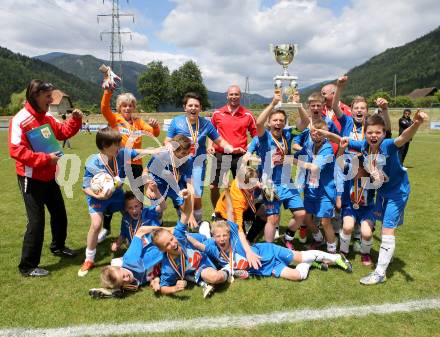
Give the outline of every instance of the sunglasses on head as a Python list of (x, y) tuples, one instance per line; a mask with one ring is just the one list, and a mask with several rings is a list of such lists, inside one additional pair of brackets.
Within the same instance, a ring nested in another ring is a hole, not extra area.
[(38, 91), (47, 91), (54, 90), (55, 87), (54, 86), (52, 83), (44, 82), (40, 84), (38, 88)]

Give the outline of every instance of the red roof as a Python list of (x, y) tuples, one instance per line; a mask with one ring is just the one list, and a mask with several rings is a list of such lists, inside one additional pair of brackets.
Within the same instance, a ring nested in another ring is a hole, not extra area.
[(65, 97), (68, 99), (68, 100), (71, 107), (73, 107), (73, 105), (70, 99), (70, 96), (60, 90), (56, 89), (52, 91), (52, 96), (53, 100), (52, 104), (55, 105), (59, 105), (64, 96)]

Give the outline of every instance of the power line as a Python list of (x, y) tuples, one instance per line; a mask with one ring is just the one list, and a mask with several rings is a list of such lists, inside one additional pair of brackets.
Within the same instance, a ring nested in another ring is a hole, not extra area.
[(244, 102), (247, 107), (249, 107), (251, 103), (250, 91), (249, 80), (249, 76), (246, 76), (245, 89), (244, 98)]
[[(120, 26), (120, 17), (131, 17), (134, 24), (134, 15), (127, 13), (120, 13), (119, 0), (112, 0), (112, 14), (100, 14), (96, 16), (99, 24), (99, 17), (111, 17), (111, 31), (104, 31), (100, 33), (100, 39), (103, 40), (103, 35), (110, 35), (110, 67), (115, 70), (115, 61), (119, 61), (119, 71), (116, 71), (121, 78), (123, 78), (122, 73), (122, 55), (124, 50), (121, 36), (124, 35), (129, 34), (132, 40), (132, 35), (130, 31), (121, 31)], [(121, 79), (120, 91), (123, 91), (123, 83)]]

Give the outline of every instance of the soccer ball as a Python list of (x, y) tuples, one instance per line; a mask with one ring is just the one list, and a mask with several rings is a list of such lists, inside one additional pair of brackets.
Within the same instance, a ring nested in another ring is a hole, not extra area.
[(113, 177), (109, 174), (105, 172), (100, 172), (93, 176), (91, 180), (90, 186), (93, 192), (97, 194), (102, 193), (107, 193), (107, 191), (111, 191), (112, 194), (114, 192), (116, 187), (116, 183)]

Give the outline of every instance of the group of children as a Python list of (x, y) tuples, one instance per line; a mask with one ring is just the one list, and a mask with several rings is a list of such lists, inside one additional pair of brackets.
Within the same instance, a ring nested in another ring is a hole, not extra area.
[[(246, 153), (243, 148), (234, 148), (223, 139), (206, 119), (200, 117), (201, 101), (197, 94), (189, 93), (184, 98), (185, 115), (173, 119), (164, 146), (153, 150), (121, 148), (121, 133), (108, 127), (97, 132), (96, 141), (99, 153), (91, 157), (86, 164), (83, 189), (87, 196), (91, 223), (87, 239), (86, 259), (77, 275), (84, 276), (93, 268), (99, 233), (105, 213), (123, 212), (121, 233), (111, 248), (116, 252), (125, 241), (128, 248), (122, 258), (112, 261), (112, 266), (103, 268), (101, 276), (104, 288), (91, 290), (92, 296), (107, 296), (105, 289), (134, 289), (149, 282), (153, 289), (163, 294), (171, 294), (184, 290), (188, 281), (201, 285), (204, 297), (211, 295), (215, 285), (254, 275), (281, 277), (290, 280), (305, 280), (311, 265), (326, 271), (329, 264), (335, 264), (348, 273), (352, 268), (347, 258), (352, 233), (356, 225), (360, 225), (362, 262), (366, 265), (371, 265), (372, 234), (376, 220), (382, 221), (382, 238), (376, 270), (359, 281), (363, 284), (376, 284), (386, 281), (385, 273), (395, 248), (395, 229), (402, 223), (404, 210), (409, 194), (408, 177), (398, 158), (398, 149), (412, 138), (420, 125), (426, 118), (426, 114), (419, 111), (414, 118), (414, 123), (396, 139), (384, 139), (390, 127), (386, 101), (382, 98), (376, 101), (382, 113), (369, 116), (367, 102), (361, 97), (354, 98), (350, 115), (343, 113), (339, 106), (339, 97), (348, 79), (342, 76), (337, 83), (332, 106), (339, 128), (330, 117), (322, 115), (324, 98), (317, 92), (308, 98), (307, 109), (299, 108), (300, 118), (297, 129), (286, 128), (287, 114), (283, 111), (274, 109), (282, 96), (277, 92), (272, 101), (257, 118), (257, 135), (252, 141)], [(211, 224), (202, 221), (202, 197), (206, 155), (206, 137), (224, 148), (226, 153), (243, 153), (242, 163), (230, 187), (223, 191), (215, 208), (215, 217)], [(90, 187), (90, 180), (96, 174), (103, 171), (122, 180), (126, 177), (125, 168), (129, 162), (145, 155), (152, 155), (143, 171), (144, 195), (154, 205), (148, 207), (131, 192), (124, 192), (118, 185), (113, 193), (95, 193)], [(276, 229), (280, 222), (281, 204), (292, 213), (284, 238), (285, 247), (273, 243)], [(179, 220), (173, 228), (160, 227), (167, 197), (172, 199)], [(308, 251), (294, 250), (293, 240), (299, 228), (303, 237), (308, 228), (313, 239)], [(336, 232), (332, 223), (336, 211), (341, 213), (343, 221), (342, 228)], [(264, 232), (264, 242), (256, 243), (260, 230)], [(258, 160), (257, 170), (246, 164), (253, 160)], [(296, 177), (292, 180), (292, 164), (297, 166)], [(315, 250), (325, 244), (327, 252)], [(339, 236), (339, 252), (336, 244)], [(248, 230), (246, 223), (252, 224)], [(199, 227), (199, 233), (193, 233)]]

